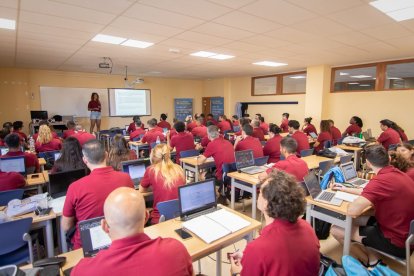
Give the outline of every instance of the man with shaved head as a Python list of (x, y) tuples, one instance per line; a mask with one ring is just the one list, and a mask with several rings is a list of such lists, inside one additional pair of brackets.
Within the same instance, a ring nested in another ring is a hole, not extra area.
[(193, 275), (192, 261), (186, 249), (181, 242), (171, 238), (162, 238), (150, 239), (144, 232), (144, 226), (146, 219), (145, 203), (143, 197), (140, 192), (130, 188), (121, 187), (115, 190), (106, 198), (104, 205), (104, 218), (101, 223), (103, 231), (107, 233), (113, 242), (107, 250), (102, 250), (93, 258), (84, 258), (72, 270), (71, 275), (163, 275), (175, 275), (180, 276)]

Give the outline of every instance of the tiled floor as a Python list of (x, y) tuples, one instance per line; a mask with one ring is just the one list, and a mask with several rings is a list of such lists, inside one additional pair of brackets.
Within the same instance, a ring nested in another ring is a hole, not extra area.
[[(326, 240), (320, 240), (321, 252), (329, 257), (331, 257), (339, 263), (342, 255), (342, 247), (334, 238), (330, 237)], [(229, 252), (234, 252), (236, 248), (243, 252), (246, 245), (246, 241), (242, 240), (222, 250), (222, 275), (230, 275), (230, 265), (227, 260), (226, 253)], [(201, 272), (202, 274), (211, 276), (216, 275), (216, 254), (214, 253), (208, 257), (201, 259)], [(383, 261), (391, 268), (402, 275), (405, 275), (405, 267), (385, 257), (384, 256)], [(358, 245), (353, 245), (351, 248), (351, 254), (355, 257), (361, 256), (359, 254)], [(250, 200), (246, 200), (246, 211), (244, 214), (251, 216), (251, 204)], [(414, 273), (414, 253), (411, 257), (411, 273)], [(196, 261), (193, 265), (195, 273), (198, 273), (198, 264)], [(236, 210), (242, 212), (242, 204), (236, 204)], [(258, 219), (260, 219), (260, 212), (257, 212)]]

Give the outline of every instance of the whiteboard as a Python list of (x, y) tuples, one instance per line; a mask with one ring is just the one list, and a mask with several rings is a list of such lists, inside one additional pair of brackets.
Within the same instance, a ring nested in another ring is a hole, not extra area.
[(91, 112), (87, 110), (87, 107), (93, 92), (98, 93), (101, 104), (101, 108), (102, 116), (109, 116), (108, 99), (108, 90), (105, 88), (78, 88), (56, 87), (40, 87), (40, 91), (41, 109), (48, 111), (49, 118), (55, 115), (83, 117), (89, 117)]

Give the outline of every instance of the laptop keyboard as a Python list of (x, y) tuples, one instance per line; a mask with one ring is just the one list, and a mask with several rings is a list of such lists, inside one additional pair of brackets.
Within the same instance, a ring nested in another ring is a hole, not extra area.
[(354, 181), (353, 182), (352, 184), (360, 186), (361, 185), (365, 184), (367, 181), (363, 179), (359, 179)]
[(242, 169), (241, 171), (245, 173), (254, 174), (259, 173), (265, 171), (261, 168), (257, 167), (254, 167), (250, 168)]
[(197, 217), (211, 213), (217, 211), (221, 209), (220, 207), (214, 207), (216, 208), (212, 208), (202, 211), (189, 215), (185, 217), (185, 220), (190, 220)]
[(335, 195), (335, 193), (329, 192), (324, 192), (320, 195), (319, 199), (321, 200), (328, 201), (328, 202), (332, 200), (332, 199)]

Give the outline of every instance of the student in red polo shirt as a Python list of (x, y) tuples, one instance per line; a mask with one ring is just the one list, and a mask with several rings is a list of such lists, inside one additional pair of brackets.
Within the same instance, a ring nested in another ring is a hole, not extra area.
[(288, 130), (292, 138), (296, 140), (297, 144), (297, 154), (299, 157), (301, 151), (306, 149), (310, 149), (310, 147), (307, 135), (299, 130), (300, 126), (299, 122), (295, 120), (291, 120), (288, 124)]
[[(354, 235), (350, 238), (366, 246), (375, 248), (382, 251), (401, 258), (405, 258), (405, 241), (408, 236), (410, 223), (414, 218), (414, 209), (412, 205), (414, 201), (414, 182), (408, 175), (389, 165), (389, 157), (386, 149), (380, 145), (374, 145), (365, 148), (366, 162), (367, 166), (376, 174), (363, 189), (354, 189), (336, 185), (334, 189), (361, 194), (358, 198), (349, 204), (347, 212), (350, 216), (357, 217), (370, 207), (375, 208), (375, 220), (371, 218), (365, 226), (360, 220), (362, 226), (356, 226), (350, 231)], [(336, 239), (343, 244), (344, 234), (344, 229), (337, 226), (333, 226), (330, 231)], [(367, 264), (373, 266), (378, 263), (378, 255), (367, 248)]]
[(259, 126), (263, 131), (265, 135), (267, 135), (269, 130), (269, 123), (268, 125), (265, 121), (265, 118), (264, 117), (260, 117), (259, 120), (260, 122), (260, 126)]
[(280, 127), (281, 128), (283, 132), (288, 132), (289, 115), (289, 113), (283, 113), (282, 116), (282, 121)]
[(23, 124), (23, 122), (21, 121), (16, 121), (14, 122), (13, 123), (13, 133), (14, 133), (18, 134), (22, 141), (27, 142), (27, 136), (26, 134), (22, 132)]
[(311, 123), (312, 119), (312, 117), (306, 117), (304, 120), (304, 124), (302, 128), (302, 131), (308, 136), (310, 136), (310, 133), (315, 133), (316, 135), (318, 134), (315, 126)]
[(208, 137), (211, 142), (207, 146), (205, 150), (204, 154), (199, 156), (199, 162), (201, 163), (205, 162), (208, 157), (213, 157), (216, 165), (216, 172), (215, 174), (218, 181), (222, 181), (222, 165), (225, 163), (230, 163), (235, 162), (234, 155), (234, 150), (233, 146), (230, 142), (226, 140), (219, 134), (218, 127), (214, 125), (208, 126)]
[(60, 150), (62, 148), (62, 144), (60, 139), (53, 138), (52, 134), (49, 127), (47, 125), (43, 125), (39, 127), (39, 129), (38, 136), (36, 141), (35, 142), (35, 148), (37, 153), (41, 152), (52, 151)]
[(82, 146), (87, 142), (91, 140), (95, 140), (96, 138), (94, 135), (87, 132), (86, 131), (81, 125), (76, 125), (75, 129), (75, 133), (71, 136), (78, 140), (81, 146)]
[(62, 213), (62, 228), (67, 233), (71, 228), (76, 227), (75, 235), (72, 237), (73, 249), (77, 249), (82, 246), (78, 226), (79, 222), (85, 220), (101, 216), (103, 215), (103, 205), (106, 198), (114, 189), (121, 187), (127, 187), (134, 188), (133, 182), (128, 174), (116, 171), (111, 167), (107, 165), (107, 155), (103, 144), (97, 140), (91, 140), (84, 144), (83, 149), (83, 160), (87, 166), (91, 171), (90, 175), (84, 177), (72, 183), (68, 189)]
[(153, 210), (151, 213), (151, 224), (156, 224), (159, 222), (160, 214), (157, 208), (157, 203), (179, 198), (178, 197), (178, 187), (186, 184), (184, 172), (180, 165), (173, 163), (170, 158), (171, 153), (169, 147), (165, 144), (160, 144), (153, 148), (150, 156), (152, 165), (146, 169), (144, 176), (140, 183), (140, 192), (145, 193), (151, 191), (153, 192), (154, 199), (153, 204)]
[(108, 195), (104, 204), (104, 213), (105, 217), (101, 223), (103, 231), (107, 233), (113, 242), (107, 250), (101, 250), (94, 258), (84, 258), (75, 266), (71, 272), (71, 276), (86, 275), (120, 275), (124, 276), (141, 275), (145, 275), (162, 276), (166, 275), (177, 276), (189, 276), (193, 275), (193, 270), (191, 257), (182, 243), (176, 239), (170, 238), (159, 238), (152, 239), (144, 233), (144, 226), (146, 219), (145, 201), (143, 197), (139, 192), (129, 188), (118, 188)]
[(400, 144), (401, 140), (400, 136), (398, 132), (392, 128), (394, 123), (387, 119), (385, 119), (380, 121), (380, 127), (383, 132), (380, 135), (377, 139), (377, 142), (383, 145), (386, 150), (388, 150), (390, 145)]
[(0, 145), (1, 147), (5, 147), (6, 146), (5, 142), (5, 138), (10, 132), (11, 131), (7, 128), (2, 128), (4, 129), (0, 130)]
[(209, 113), (211, 114), (207, 114), (206, 119), (206, 124), (209, 120), (210, 121), (215, 125), (219, 124), (218, 123), (214, 118), (213, 114)]
[(131, 132), (130, 133), (130, 141), (139, 141), (143, 136), (146, 133), (144, 129), (140, 127), (142, 124), (140, 119), (139, 118), (135, 118), (134, 125), (135, 123), (135, 129)]
[[(193, 128), (197, 127), (197, 120), (198, 120), (200, 116), (196, 113), (194, 116), (194, 118), (190, 115), (187, 116), (185, 121), (186, 125), (186, 127), (187, 131), (191, 132)], [(204, 120), (202, 117), (202, 121), (204, 124)]]
[(193, 135), (190, 133), (185, 131), (185, 126), (184, 122), (179, 121), (174, 124), (174, 128), (176, 129), (177, 133), (178, 134), (174, 135), (171, 139), (169, 131), (167, 134), (167, 143), (171, 149), (176, 149), (176, 161), (175, 159), (176, 164), (180, 164), (180, 155), (181, 151), (183, 151), (190, 150), (195, 148)]
[(338, 143), (338, 139), (339, 141), (342, 137), (341, 133), (339, 129), (335, 127), (334, 122), (333, 120), (329, 119), (328, 121), (330, 126), (330, 130), (333, 142), (333, 145), (337, 145)]
[(221, 115), (220, 117), (219, 115), (219, 123), (217, 125), (219, 128), (220, 133), (222, 133), (222, 134), (226, 131), (232, 131), (233, 129), (233, 127), (231, 123), (227, 118), (225, 115)]
[[(59, 137), (52, 127), (50, 126), (48, 121), (46, 120), (41, 120), (39, 123), (39, 128), (43, 125), (45, 125), (49, 127), (52, 134), (53, 138), (58, 139), (59, 139)], [(33, 137), (34, 141), (36, 141), (38, 137), (39, 133), (38, 132), (34, 134), (33, 133)]]
[(68, 121), (66, 125), (68, 129), (63, 132), (63, 137), (61, 138), (65, 139), (73, 135), (74, 133), (75, 135), (75, 129), (76, 125), (74, 121)]
[(234, 146), (235, 151), (252, 150), (253, 150), (253, 154), (254, 158), (262, 157), (263, 155), (263, 148), (260, 142), (257, 138), (253, 137), (252, 138), (253, 131), (253, 127), (248, 124), (244, 124), (242, 128), (242, 135), (237, 137), (235, 141)]
[(280, 151), (280, 143), (283, 138), (280, 134), (281, 130), (276, 124), (270, 124), (269, 136), (270, 138), (266, 143), (263, 148), (263, 152), (264, 156), (269, 156), (268, 163), (275, 163), (279, 161), (280, 159), (281, 152)]
[(147, 121), (148, 126), (148, 130), (141, 139), (142, 143), (146, 143), (151, 146), (151, 145), (157, 141), (157, 137), (158, 137), (160, 142), (161, 142), (165, 141), (165, 137), (162, 131), (161, 132), (157, 126), (157, 122), (155, 118), (153, 118)]
[(317, 139), (313, 146), (314, 147), (316, 152), (320, 151), (320, 150), (324, 149), (325, 145), (325, 142), (330, 141), (332, 141), (332, 134), (331, 136), (329, 121), (327, 120), (321, 120), (320, 125), (320, 134), (319, 134)]
[(401, 128), (397, 123), (393, 122), (392, 128), (398, 132), (400, 136), (401, 141), (403, 142), (407, 142), (408, 140), (408, 138), (406, 134), (405, 133), (404, 129)]
[(25, 179), (20, 173), (16, 172), (1, 172), (0, 170), (0, 192), (3, 191), (18, 189), (23, 187), (27, 184)]
[(397, 146), (396, 151), (398, 153), (406, 159), (407, 161), (412, 162), (414, 161), (414, 146), (409, 143), (402, 143)]
[[(306, 200), (303, 191), (292, 176), (280, 171), (276, 171), (267, 176), (261, 183), (257, 204), (257, 208), (263, 213), (265, 220), (265, 225), (261, 232), (261, 236), (247, 244), (243, 253), (239, 252), (233, 253), (230, 257), (232, 275), (264, 275), (292, 275), (311, 276), (318, 275), (320, 264), (319, 241), (310, 225), (304, 220), (299, 218), (304, 213)], [(300, 243), (300, 250), (297, 249)]]
[(259, 139), (261, 141), (265, 141), (264, 133), (262, 129), (260, 127), (260, 121), (258, 120), (254, 120), (251, 123), (252, 128), (253, 126), (253, 132), (252, 136)]
[(275, 169), (285, 171), (285, 172), (294, 176), (298, 182), (301, 182), (308, 173), (308, 168), (307, 163), (300, 158), (296, 154), (297, 144), (296, 140), (290, 137), (284, 137), (281, 141), (280, 145), (281, 153), (285, 158), (284, 160), (281, 160), (273, 165), (273, 167), (269, 169), (265, 172), (259, 174), (259, 179), (264, 180), (270, 172)]
[(137, 127), (138, 127), (144, 130), (144, 124), (141, 122), (140, 117), (141, 116), (133, 116), (133, 122), (131, 123), (130, 124), (127, 130), (128, 133), (131, 133), (137, 129)]
[(233, 115), (232, 117), (232, 121), (233, 127), (236, 126), (240, 126), (239, 117), (237, 115)]
[(166, 128), (166, 129), (170, 130), (171, 128), (171, 124), (165, 120), (167, 120), (167, 115), (163, 113), (160, 116), (160, 122), (156, 125), (162, 129)]
[(357, 116), (352, 116), (349, 122), (350, 124), (343, 134), (342, 135), (343, 137), (348, 136), (352, 136), (361, 133), (362, 131), (363, 124), (362, 119)]
[(25, 156), (25, 163), (26, 171), (27, 173), (31, 173), (40, 172), (40, 167), (38, 159), (36, 155), (32, 153), (27, 152), (23, 152), (21, 149), (22, 143), (20, 137), (15, 133), (10, 133), (10, 134), (6, 136), (5, 141), (6, 145), (9, 149), (8, 153), (2, 156), (3, 157)]
[(397, 152), (391, 151), (393, 152), (389, 152), (390, 158), (390, 164), (394, 167), (405, 173), (413, 180), (414, 180), (414, 162), (411, 161), (406, 159), (403, 155)]
[(199, 117), (196, 121), (196, 127), (192, 128), (191, 133), (194, 137), (197, 137), (202, 138), (207, 137), (207, 127), (203, 125), (203, 119)]
[(108, 155), (107, 166), (111, 166), (115, 169), (113, 170), (121, 171), (122, 169), (121, 162), (126, 161), (139, 159), (138, 158), (135, 151), (130, 149), (129, 150), (128, 143), (125, 139), (122, 134), (116, 134), (112, 139), (111, 146)]
[(79, 142), (76, 138), (72, 137), (68, 137), (68, 138), (64, 140), (62, 146), (61, 155), (54, 163), (50, 173), (61, 172), (80, 169), (88, 169), (82, 159), (83, 155), (82, 153), (82, 149)]

